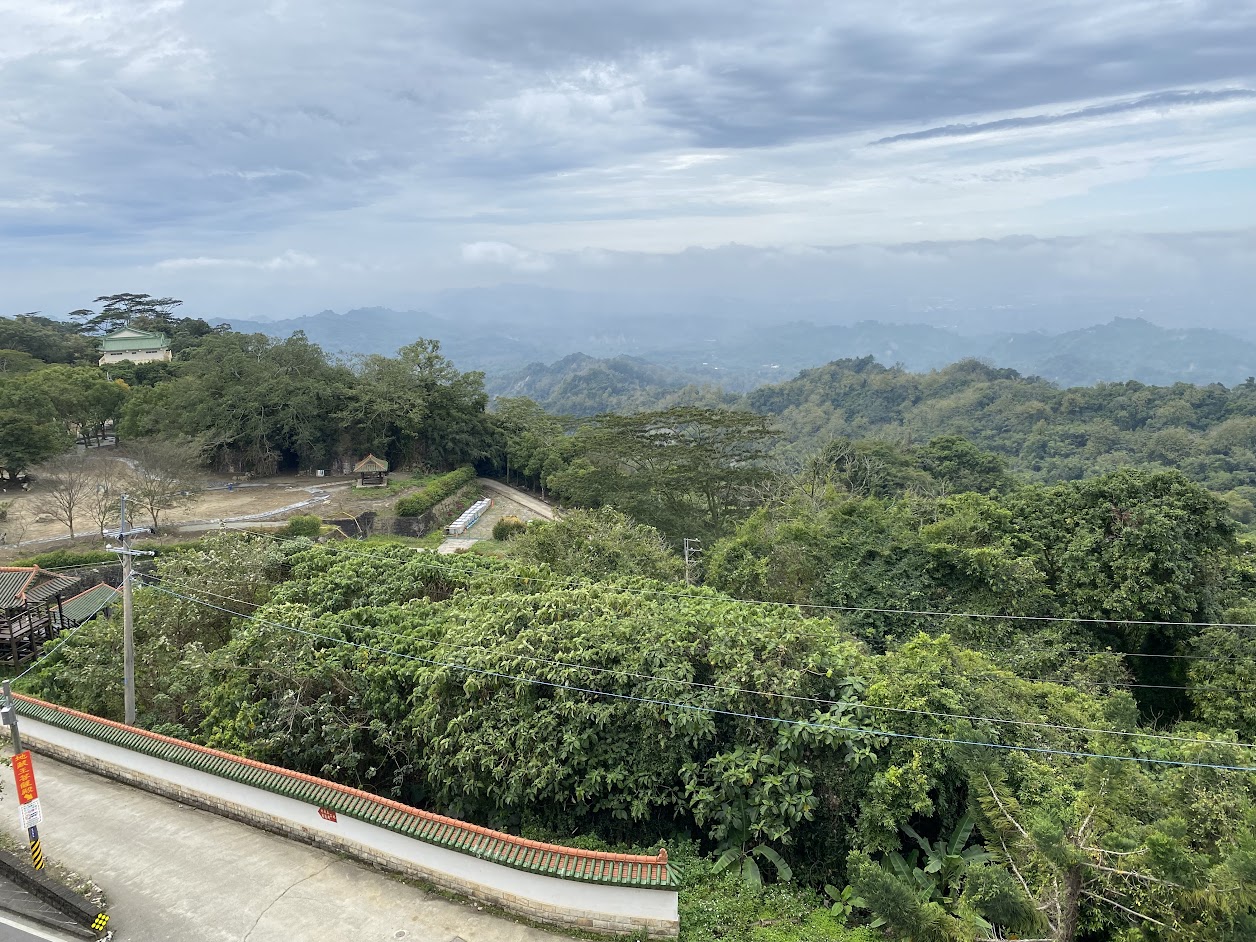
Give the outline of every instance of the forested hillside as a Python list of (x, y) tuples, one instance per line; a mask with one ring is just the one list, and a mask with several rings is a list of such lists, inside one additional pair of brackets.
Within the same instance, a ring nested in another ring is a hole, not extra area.
[(728, 390), (717, 370), (682, 371), (659, 366), (638, 358), (623, 356), (607, 359), (598, 359), (580, 354), (574, 354), (552, 364), (534, 363), (522, 370), (490, 379), (486, 388), (492, 396), (506, 398), (526, 397), (538, 403), (549, 413), (579, 417), (587, 417), (606, 412), (634, 412), (683, 403), (728, 404), (738, 398)]
[(903, 442), (924, 441), (938, 435), (958, 435), (1009, 458), (1014, 469), (1047, 481), (1074, 479), (1132, 464), (1177, 468), (1216, 491), (1234, 491), (1247, 501), (1256, 493), (1256, 381), (1251, 378), (1236, 387), (1176, 385), (1159, 388), (1132, 381), (1062, 389), (1042, 380), (968, 360), (929, 374), (914, 374), (866, 359), (840, 361), (803, 373), (788, 383), (756, 390), (744, 400), (749, 408), (772, 417), (782, 433), (784, 453), (799, 457), (834, 437), (879, 437)]
[[(299, 333), (282, 340), (209, 327), (203, 320), (173, 317), (173, 299), (159, 299), (169, 303), (156, 314), (82, 311), (79, 324), (34, 317), (0, 319), (0, 337), (13, 348), (0, 351), (0, 417), (5, 423), (0, 445), (0, 467), (13, 477), (64, 452), (77, 438), (92, 445), (107, 431), (120, 439), (177, 439), (209, 469), (266, 474), (334, 467), (373, 451), (398, 466), (448, 468), (492, 457), (497, 442), (480, 373), (460, 373), (442, 354), (436, 341), (419, 340), (404, 347), (396, 357), (368, 356), (345, 362), (334, 359)], [(171, 339), (172, 361), (135, 364), (125, 361), (102, 368), (96, 365), (98, 336), (122, 322), (165, 332)]]
[[(109, 312), (80, 311), (78, 327), (24, 318), (2, 325), (14, 344), (0, 376), (5, 468), (51, 475), (76, 438), (94, 452), (114, 432), (150, 455), (172, 447), (215, 469), (303, 470), (371, 450), (401, 469), (472, 465), (561, 500), (563, 519), (508, 528), (471, 554), (449, 557), (382, 540), (328, 542), (316, 517), (266, 535), (231, 532), (162, 548), (135, 601), (140, 724), (538, 838), (620, 848), (667, 845), (681, 871), (684, 940), (988, 942), (1016, 937), (1068, 942), (1240, 942), (1256, 931), (1256, 559), (1242, 528), (1256, 513), (1256, 385), (1151, 387), (1134, 382), (1068, 389), (968, 360), (922, 375), (863, 360), (838, 361), (734, 401), (683, 387), (652, 403), (644, 381), (624, 399), (625, 413), (560, 418), (523, 396), (488, 401), (481, 374), (458, 372), (432, 340), (409, 343), (396, 355), (337, 361), (299, 333), (282, 341), (189, 323), (148, 310), (180, 343), (171, 363), (95, 367), (90, 349)], [(55, 701), (115, 718), (121, 714), (119, 619), (63, 635), (21, 685)], [(474, 475), (469, 467), (410, 498), (426, 508)], [(637, 363), (615, 371), (581, 363), (590, 384), (636, 382)], [(547, 390), (581, 401), (578, 383)]]
[[(1017, 505), (960, 500), (938, 506), (916, 549), (898, 549), (873, 538), (865, 521), (897, 512), (872, 498), (852, 510), (843, 499), (821, 505), (812, 540), (801, 518), (753, 524), (713, 561), (712, 581), (732, 586), (756, 555), (821, 562), (791, 576), (802, 597), (851, 603), (854, 611), (742, 602), (719, 591), (641, 578), (632, 569), (566, 576), (542, 563), (437, 555), (372, 543), (323, 547), (229, 534), (164, 558), (136, 605), (142, 725), (525, 834), (620, 847), (667, 845), (682, 867), (682, 939), (875, 939), (854, 927), (870, 924), (893, 939), (1179, 939), (1237, 942), (1256, 928), (1256, 752), (1250, 695), (1223, 694), (1250, 683), (1252, 656), (1231, 645), (1223, 662), (1209, 628), (1186, 627), (1150, 643), (1157, 630), (1122, 619), (1251, 617), (1249, 564), (1215, 503), (1181, 479), (1132, 476), (1104, 481), (1101, 490), (1022, 494)], [(32, 681), (37, 694), (105, 715), (118, 715), (119, 631), (115, 621), (93, 624), (63, 644)], [(1064, 621), (931, 617), (862, 608), (922, 600), (1012, 615), (1059, 613)], [(1151, 685), (1135, 666), (1142, 650), (1179, 650), (1189, 659)], [(918, 566), (935, 587), (924, 595), (892, 583)], [(876, 553), (888, 566), (839, 589)], [(1033, 509), (1041, 522), (1019, 530), (1012, 509)], [(1104, 506), (1119, 499), (1130, 519), (1115, 525)], [(1184, 578), (1167, 597), (1158, 574), (1172, 570)], [(1150, 696), (1173, 689), (1172, 714)], [(772, 588), (779, 573), (735, 588)], [(591, 520), (565, 535), (579, 547)], [(652, 538), (619, 528), (619, 543)], [(1072, 612), (1105, 619), (1099, 625), (1071, 620)], [(1088, 558), (1096, 545), (1111, 540), (1106, 557)]]

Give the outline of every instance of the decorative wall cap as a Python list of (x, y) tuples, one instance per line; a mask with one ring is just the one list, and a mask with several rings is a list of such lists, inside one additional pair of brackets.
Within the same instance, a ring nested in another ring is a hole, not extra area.
[(529, 840), (426, 811), (344, 785), (119, 723), (20, 694), (13, 694), (20, 715), (91, 738), (288, 797), (429, 843), (523, 871), (581, 882), (673, 890), (677, 882), (675, 871), (669, 867), (666, 849), (653, 856), (598, 852)]

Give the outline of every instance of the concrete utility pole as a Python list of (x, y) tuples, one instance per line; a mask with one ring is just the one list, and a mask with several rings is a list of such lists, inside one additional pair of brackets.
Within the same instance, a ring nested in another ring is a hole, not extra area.
[(32, 865), (35, 870), (43, 870), (45, 865), (38, 825), (43, 819), (36, 792), (30, 754), (23, 750), (18, 724), (18, 719), (9, 681), (5, 680), (2, 685), (3, 703), (0, 713), (0, 718), (10, 729), (13, 745), (13, 756), (11, 761), (17, 785), (19, 806), (22, 816), (23, 825), (27, 831)]
[(10, 683), (7, 679), (2, 684), (3, 696), (3, 722), (9, 726), (12, 738), (13, 751), (15, 755), (23, 751), (18, 726), (17, 716), (12, 697)]
[(120, 555), (123, 567), (123, 583), (122, 587), (124, 628), (124, 700), (125, 724), (135, 726), (136, 718), (134, 635), (133, 626), (133, 598), (132, 594), (133, 574), (132, 558), (137, 555), (152, 556), (151, 552), (135, 551), (130, 548), (130, 538), (133, 534), (151, 532), (146, 528), (127, 529), (127, 495), (121, 496), (120, 527), (117, 535), (122, 545), (118, 547), (109, 546), (108, 549)]
[(694, 571), (697, 560), (701, 553), (701, 541), (697, 539), (685, 538), (683, 542), (684, 548), (685, 577), (688, 584), (694, 584)]

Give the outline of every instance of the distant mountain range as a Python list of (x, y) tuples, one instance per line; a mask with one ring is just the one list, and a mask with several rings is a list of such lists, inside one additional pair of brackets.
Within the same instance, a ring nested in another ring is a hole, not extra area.
[(541, 400), (570, 378), (589, 375), (596, 361), (607, 361), (599, 381), (676, 388), (688, 384), (713, 384), (735, 393), (790, 377), (799, 371), (845, 357), (873, 356), (885, 365), (901, 364), (914, 372), (936, 369), (970, 356), (1068, 386), (1128, 380), (1160, 385), (1174, 382), (1235, 384), (1256, 373), (1256, 342), (1213, 329), (1160, 327), (1140, 318), (1115, 318), (1104, 324), (1056, 334), (1026, 332), (967, 335), (937, 326), (869, 321), (851, 324), (821, 324), (799, 321), (767, 325), (736, 317), (611, 314), (601, 309), (596, 319), (582, 314), (577, 303), (552, 305), (544, 294), (522, 308), (512, 304), (509, 320), (488, 301), (480, 305), (466, 299), (439, 314), (370, 307), (277, 321), (232, 321), (234, 329), (284, 337), (299, 329), (328, 351), (346, 354), (391, 353), (420, 337), (438, 338), (446, 355), (460, 368), (485, 371), (495, 392), (532, 395)]

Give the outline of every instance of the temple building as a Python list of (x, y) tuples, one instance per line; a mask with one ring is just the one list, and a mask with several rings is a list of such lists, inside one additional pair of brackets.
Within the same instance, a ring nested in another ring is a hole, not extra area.
[(98, 365), (104, 366), (126, 360), (135, 363), (170, 361), (172, 357), (169, 339), (164, 333), (141, 330), (127, 326), (119, 328), (101, 337), (102, 354)]

